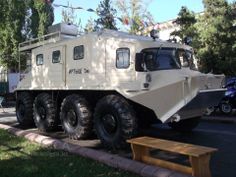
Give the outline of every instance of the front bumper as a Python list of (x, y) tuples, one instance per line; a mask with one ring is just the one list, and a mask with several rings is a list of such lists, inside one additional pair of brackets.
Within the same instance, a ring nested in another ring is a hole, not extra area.
[[(177, 112), (177, 115), (179, 115), (181, 120), (184, 119), (196, 117), (201, 116), (204, 110), (208, 107), (217, 106), (224, 96), (225, 94), (226, 89), (215, 89), (211, 90), (203, 90), (199, 91), (198, 95), (191, 101)], [(166, 121), (169, 122), (173, 120), (173, 117), (169, 119)]]

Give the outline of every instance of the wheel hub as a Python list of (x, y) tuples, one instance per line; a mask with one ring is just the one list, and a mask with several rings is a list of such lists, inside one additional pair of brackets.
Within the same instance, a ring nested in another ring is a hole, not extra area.
[(39, 106), (38, 109), (38, 113), (40, 117), (41, 120), (45, 120), (46, 118), (46, 111), (44, 107), (43, 106)]
[(68, 124), (73, 127), (75, 127), (77, 124), (77, 117), (75, 111), (71, 109), (71, 110), (68, 111), (67, 116)]
[(231, 105), (227, 104), (222, 104), (222, 110), (227, 113), (229, 113), (231, 109)]
[(114, 134), (116, 132), (117, 128), (117, 122), (116, 118), (112, 115), (110, 114), (105, 115), (102, 119), (102, 123), (105, 131), (109, 134)]

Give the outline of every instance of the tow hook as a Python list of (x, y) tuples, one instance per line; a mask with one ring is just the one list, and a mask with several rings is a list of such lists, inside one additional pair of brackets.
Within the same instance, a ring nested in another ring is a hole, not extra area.
[(174, 114), (172, 117), (171, 122), (179, 122), (181, 117), (180, 116), (179, 114)]

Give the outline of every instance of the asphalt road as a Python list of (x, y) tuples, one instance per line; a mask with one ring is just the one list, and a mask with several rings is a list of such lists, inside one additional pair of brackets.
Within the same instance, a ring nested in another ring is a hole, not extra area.
[[(212, 177), (236, 177), (236, 124), (230, 123), (222, 123), (218, 121), (206, 121), (202, 120), (199, 125), (192, 133), (188, 134), (182, 134), (172, 131), (168, 126), (162, 125), (154, 125), (151, 129), (143, 130), (142, 134), (145, 135), (166, 139), (182, 142), (205, 146), (217, 148), (219, 152), (213, 153), (210, 165)], [(81, 145), (81, 146), (95, 148), (104, 151), (101, 146), (99, 141), (95, 138), (91, 138), (90, 140), (76, 141), (72, 141), (67, 138), (62, 131), (46, 134), (66, 141), (69, 141), (73, 143)], [(5, 114), (0, 108), (0, 123), (4, 123), (10, 125), (18, 127), (15, 116), (14, 109), (7, 109)], [(130, 151), (120, 151), (119, 154), (126, 157), (131, 158), (131, 154)], [(172, 154), (158, 154), (165, 158), (170, 159), (178, 157)], [(29, 131), (37, 132), (37, 129), (29, 129)], [(232, 117), (236, 119), (236, 117)]]

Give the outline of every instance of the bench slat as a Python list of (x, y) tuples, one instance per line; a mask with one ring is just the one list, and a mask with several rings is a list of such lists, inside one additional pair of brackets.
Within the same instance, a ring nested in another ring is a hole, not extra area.
[(178, 153), (183, 155), (187, 155), (195, 157), (199, 157), (199, 156), (215, 152), (218, 149), (206, 147), (195, 145), (194, 145), (183, 143), (172, 141), (154, 138), (148, 137), (138, 137), (140, 138), (136, 138), (129, 140), (126, 141), (129, 143), (134, 144), (151, 148), (167, 151), (175, 153)]

